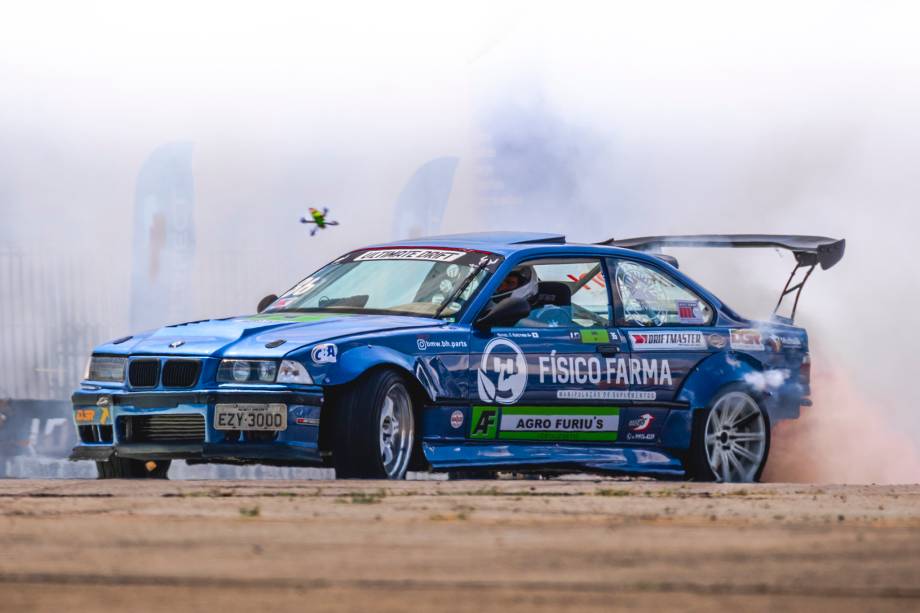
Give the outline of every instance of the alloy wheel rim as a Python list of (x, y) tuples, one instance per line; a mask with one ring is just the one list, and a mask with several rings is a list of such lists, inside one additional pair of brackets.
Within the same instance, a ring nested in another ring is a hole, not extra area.
[(411, 454), (414, 428), (410, 399), (406, 390), (402, 385), (395, 384), (386, 392), (380, 412), (379, 431), (380, 457), (385, 473), (390, 478), (401, 478), (406, 471)]
[(744, 392), (730, 392), (720, 398), (711, 409), (707, 418), (705, 434), (705, 445), (708, 461), (713, 474), (719, 482), (753, 482), (762, 463), (766, 450), (766, 423), (763, 415), (755, 400)]

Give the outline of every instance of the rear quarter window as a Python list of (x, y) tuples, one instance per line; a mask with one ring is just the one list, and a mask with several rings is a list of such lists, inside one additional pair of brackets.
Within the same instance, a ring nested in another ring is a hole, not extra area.
[(712, 308), (696, 294), (683, 286), (666, 274), (650, 266), (629, 260), (616, 260), (614, 268), (615, 288), (619, 303), (620, 324), (632, 327), (689, 326), (711, 325), (714, 314)]

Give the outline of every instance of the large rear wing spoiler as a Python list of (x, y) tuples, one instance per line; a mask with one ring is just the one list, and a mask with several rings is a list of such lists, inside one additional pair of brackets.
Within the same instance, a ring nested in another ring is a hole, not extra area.
[[(773, 312), (774, 317), (791, 323), (794, 319), (800, 294), (807, 280), (817, 265), (826, 271), (842, 259), (845, 249), (845, 239), (837, 239), (817, 236), (740, 234), (725, 234), (721, 235), (688, 235), (654, 236), (624, 239), (617, 240), (612, 238), (599, 244), (643, 251), (657, 251), (664, 247), (745, 248), (775, 248), (789, 250), (795, 255), (796, 265), (789, 277)], [(794, 294), (791, 316), (787, 318), (779, 316), (778, 312), (785, 298), (790, 294)], [(805, 271), (798, 282), (793, 284), (799, 271)], [(676, 265), (676, 259), (664, 257), (669, 261)]]

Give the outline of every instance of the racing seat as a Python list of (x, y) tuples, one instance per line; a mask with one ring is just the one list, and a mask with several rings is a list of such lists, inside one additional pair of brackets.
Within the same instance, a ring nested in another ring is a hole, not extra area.
[(569, 285), (563, 282), (551, 282), (547, 281), (538, 283), (536, 295), (532, 299), (532, 308), (530, 314), (520, 325), (525, 325), (537, 327), (552, 327), (570, 325), (572, 321), (572, 293)]
[(572, 293), (568, 284), (563, 282), (558, 282), (542, 281), (538, 283), (536, 296), (534, 298), (534, 308), (550, 305), (565, 307), (571, 306), (572, 297)]

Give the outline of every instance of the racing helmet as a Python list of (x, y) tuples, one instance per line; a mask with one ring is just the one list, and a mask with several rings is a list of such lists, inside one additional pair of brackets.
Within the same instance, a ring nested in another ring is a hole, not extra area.
[(508, 277), (516, 276), (519, 281), (515, 288), (502, 292), (496, 291), (492, 298), (493, 303), (498, 303), (512, 296), (528, 300), (537, 294), (538, 286), (538, 280), (537, 275), (532, 266), (519, 266), (509, 272)]

